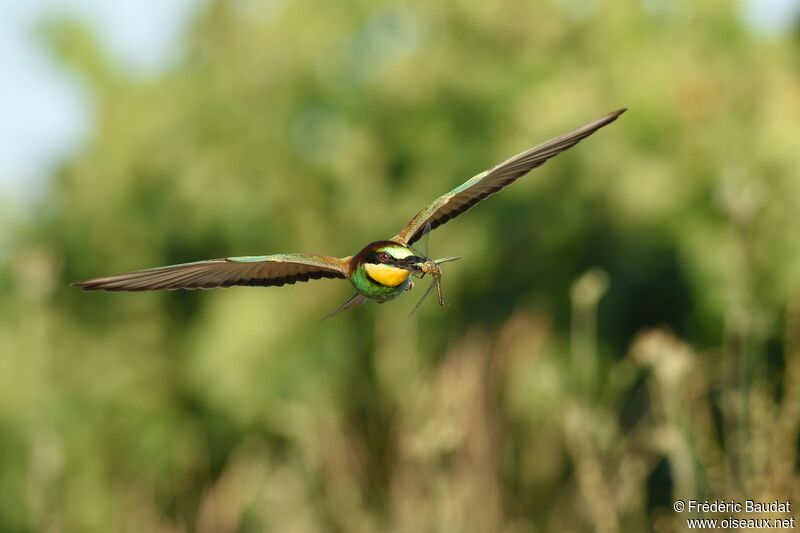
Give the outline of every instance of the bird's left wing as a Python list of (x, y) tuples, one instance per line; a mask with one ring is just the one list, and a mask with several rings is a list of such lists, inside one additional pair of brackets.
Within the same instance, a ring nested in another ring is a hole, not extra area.
[(279, 286), (312, 279), (329, 278), (346, 278), (350, 259), (308, 254), (278, 254), (272, 255), (223, 258), (147, 269), (119, 275), (96, 278), (72, 284), (84, 290), (133, 291), (187, 289), (207, 289), (240, 285), (251, 286)]
[(544, 163), (549, 159), (570, 148), (599, 129), (617, 119), (627, 109), (620, 109), (581, 127), (514, 156), (503, 162), (473, 177), (455, 189), (439, 197), (430, 205), (415, 215), (393, 240), (406, 245), (412, 244), (422, 237), (428, 224), (432, 230), (464, 212), (487, 197), (495, 193)]

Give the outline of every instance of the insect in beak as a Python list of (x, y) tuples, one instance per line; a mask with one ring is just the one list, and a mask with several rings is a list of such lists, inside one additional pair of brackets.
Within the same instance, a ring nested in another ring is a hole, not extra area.
[(404, 268), (411, 270), (412, 274), (421, 279), (427, 274), (431, 275), (432, 281), (428, 288), (409, 315), (409, 319), (414, 314), (434, 287), (435, 286), (437, 290), (438, 304), (445, 307), (448, 303), (444, 300), (441, 285), (441, 271), (439, 264), (460, 259), (462, 257), (450, 257), (436, 260), (432, 260), (428, 258), (416, 256), (406, 258), (407, 264)]
[(420, 256), (410, 256), (396, 262), (396, 266), (410, 271), (415, 276), (420, 278), (424, 275), (423, 266), (428, 259)]

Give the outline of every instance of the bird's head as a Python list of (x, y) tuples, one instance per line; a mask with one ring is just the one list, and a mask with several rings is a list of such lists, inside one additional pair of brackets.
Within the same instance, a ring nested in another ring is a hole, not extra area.
[(380, 284), (391, 287), (399, 286), (406, 281), (411, 273), (420, 270), (426, 259), (415, 255), (413, 251), (407, 247), (391, 241), (378, 241), (368, 245), (353, 258), (353, 268), (363, 267), (369, 277)]
[(351, 267), (353, 271), (362, 267), (374, 281), (389, 286), (397, 286), (404, 282), (412, 272), (416, 277), (422, 277), (426, 274), (440, 275), (439, 264), (460, 259), (460, 257), (450, 257), (433, 260), (418, 253), (408, 247), (392, 241), (378, 241), (368, 245), (353, 257)]

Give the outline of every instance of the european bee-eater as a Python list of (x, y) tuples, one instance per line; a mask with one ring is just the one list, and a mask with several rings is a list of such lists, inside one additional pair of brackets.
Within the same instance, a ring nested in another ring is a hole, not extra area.
[(468, 180), (456, 188), (438, 198), (418, 213), (390, 240), (371, 242), (355, 255), (341, 258), (311, 254), (283, 254), (222, 258), (154, 268), (118, 275), (92, 279), (72, 284), (84, 290), (131, 291), (187, 289), (208, 289), (238, 285), (249, 286), (279, 286), (312, 279), (337, 278), (350, 280), (357, 292), (329, 316), (373, 300), (381, 303), (395, 298), (413, 287), (412, 276), (421, 278), (430, 273), (433, 281), (420, 302), (436, 284), (440, 305), (445, 305), (439, 281), (441, 276), (439, 264), (460, 258), (456, 257), (433, 260), (410, 247), (430, 231), (471, 208), (479, 202), (507, 186), (556, 155), (570, 148), (599, 129), (616, 120), (626, 109), (621, 109), (583, 126), (516, 155)]

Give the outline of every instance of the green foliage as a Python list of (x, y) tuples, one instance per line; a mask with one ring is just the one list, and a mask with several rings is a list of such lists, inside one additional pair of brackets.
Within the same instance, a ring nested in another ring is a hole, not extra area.
[[(35, 220), (9, 223), (0, 235), (0, 503), (0, 531), (597, 531), (683, 530), (673, 498), (800, 499), (796, 452), (800, 419), (799, 240), (793, 228), (800, 208), (800, 157), (794, 132), (800, 116), (796, 42), (756, 39), (740, 25), (734, 1), (604, 2), (497, 0), (424, 3), (302, 0), (294, 2), (210, 2), (194, 21), (181, 62), (159, 76), (137, 80), (119, 72), (82, 28), (52, 23), (44, 33), (63, 62), (79, 72), (96, 100), (95, 136), (57, 174)], [(415, 295), (381, 306), (371, 304), (322, 323), (318, 322), (352, 291), (345, 282), (326, 280), (284, 288), (150, 294), (84, 294), (68, 287), (70, 281), (145, 267), (223, 256), (299, 252), (351, 255), (367, 242), (389, 237), (430, 200), (504, 157), (622, 106), (631, 108), (618, 122), (431, 235), (433, 256), (464, 255), (466, 260), (443, 267), (447, 310), (429, 303), (411, 320), (405, 320)]]

